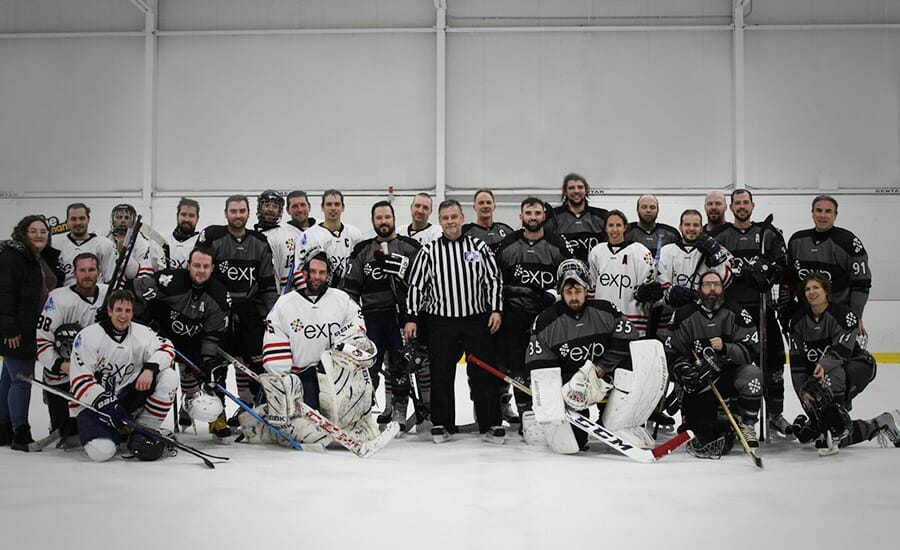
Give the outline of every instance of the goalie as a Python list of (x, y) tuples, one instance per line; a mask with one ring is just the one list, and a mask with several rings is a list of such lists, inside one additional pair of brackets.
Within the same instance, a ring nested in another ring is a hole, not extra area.
[[(290, 437), (302, 443), (328, 444), (331, 440), (327, 433), (303, 416), (298, 408), (300, 402), (318, 410), (333, 423), (363, 441), (375, 439), (380, 433), (370, 412), (373, 400), (373, 386), (368, 370), (374, 362), (376, 347), (365, 335), (359, 307), (345, 292), (329, 287), (330, 266), (323, 252), (312, 257), (303, 268), (306, 287), (281, 297), (266, 319), (266, 332), (263, 344), (263, 364), (267, 372), (260, 377), (266, 403), (256, 408), (264, 419)], [(242, 413), (239, 418), (244, 436), (252, 443), (276, 442), (289, 446), (288, 440), (277, 437), (248, 413)]]
[[(588, 269), (581, 260), (571, 259), (563, 262), (557, 271), (558, 291), (562, 299), (542, 312), (535, 321), (526, 355), (526, 367), (531, 371), (534, 411), (523, 414), (523, 428), (526, 442), (535, 445), (548, 444), (556, 453), (571, 454), (585, 448), (588, 434), (580, 430), (574, 431), (567, 421), (563, 406), (587, 415), (589, 406), (608, 400), (603, 412), (603, 424), (636, 446), (652, 447), (653, 441), (642, 426), (662, 395), (666, 379), (665, 358), (656, 342), (644, 341), (652, 349), (648, 355), (642, 352), (648, 347), (634, 345), (638, 335), (633, 326), (613, 304), (604, 300), (588, 300)], [(629, 355), (629, 344), (642, 350), (638, 355)]]

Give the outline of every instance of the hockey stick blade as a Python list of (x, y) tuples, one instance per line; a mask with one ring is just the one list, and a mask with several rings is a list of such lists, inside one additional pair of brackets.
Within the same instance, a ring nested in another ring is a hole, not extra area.
[[(693, 439), (694, 434), (689, 430), (675, 436), (652, 449), (644, 449), (636, 447), (628, 443), (616, 434), (598, 423), (567, 409), (566, 414), (567, 420), (574, 426), (578, 428), (614, 449), (634, 460), (644, 463), (654, 462), (667, 455), (680, 446)], [(531, 389), (476, 357), (469, 354), (468, 361), (509, 383), (528, 395), (532, 395)]]
[[(167, 443), (182, 451), (200, 458), (208, 468), (214, 469), (216, 465), (209, 459), (228, 461), (229, 457), (222, 457), (209, 454), (179, 442), (176, 439), (168, 437), (158, 431), (129, 420), (125, 420), (124, 425), (153, 439)], [(109, 420), (109, 416), (92, 406), (84, 402), (79, 400), (72, 395), (40, 381), (33, 379), (31, 376), (21, 373), (16, 376), (21, 380), (33, 385), (37, 385), (47, 391), (79, 405)]]
[(28, 448), (29, 452), (38, 452), (49, 446), (61, 438), (59, 428), (53, 430), (49, 435), (39, 440), (29, 443)]
[(763, 461), (751, 448), (746, 438), (741, 431), (729, 408), (723, 398), (713, 380), (709, 380), (709, 385), (717, 398), (729, 421), (736, 435), (740, 441), (747, 455), (758, 469), (763, 469)]

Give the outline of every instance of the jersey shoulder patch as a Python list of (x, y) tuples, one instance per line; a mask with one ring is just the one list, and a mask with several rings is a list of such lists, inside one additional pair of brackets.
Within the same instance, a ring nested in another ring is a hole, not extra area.
[(697, 304), (688, 304), (677, 309), (674, 315), (672, 324), (673, 328), (681, 324), (684, 320), (688, 318), (698, 311), (701, 307)]
[(737, 304), (726, 302), (724, 307), (730, 310), (734, 313), (736, 323), (744, 327), (752, 327), (756, 326), (752, 316), (747, 309)]
[(866, 253), (866, 252), (861, 240), (850, 231), (839, 227), (834, 227), (832, 237), (833, 242), (852, 256), (858, 256)]

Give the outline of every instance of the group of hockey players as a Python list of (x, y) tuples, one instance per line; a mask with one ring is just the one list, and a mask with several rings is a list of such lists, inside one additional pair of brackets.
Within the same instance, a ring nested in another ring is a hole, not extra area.
[[(0, 352), (4, 356), (0, 392), (0, 444), (32, 452), (52, 443), (81, 448), (96, 462), (113, 458), (123, 442), (132, 456), (151, 461), (165, 454), (168, 437), (160, 430), (173, 408), (179, 430), (203, 425), (215, 439), (321, 448), (333, 442), (367, 455), (401, 431), (412, 430), (442, 444), (466, 427), (456, 425), (454, 379), (458, 360), (465, 354), (476, 429), (487, 444), (504, 444), (508, 427), (516, 427), (527, 443), (570, 454), (585, 449), (590, 438), (579, 419), (591, 417), (633, 447), (654, 448), (657, 432), (676, 430), (674, 413), (680, 410), (680, 432), (691, 431), (688, 452), (700, 458), (720, 458), (739, 440), (750, 450), (759, 446), (759, 431), (815, 445), (823, 455), (836, 453), (840, 447), (877, 438), (883, 446), (900, 446), (900, 413), (896, 409), (869, 420), (851, 420), (852, 401), (876, 376), (876, 361), (865, 349), (863, 313), (872, 279), (866, 249), (852, 232), (834, 225), (839, 207), (834, 197), (818, 196), (812, 202), (813, 229), (796, 232), (787, 242), (770, 219), (755, 222), (752, 192), (708, 193), (702, 210), (683, 210), (677, 228), (657, 222), (659, 202), (652, 194), (639, 197), (634, 222), (622, 211), (589, 206), (590, 187), (583, 176), (568, 173), (562, 183), (562, 203), (556, 208), (533, 196), (521, 200), (518, 230), (494, 219), (494, 193), (484, 188), (473, 195), (474, 222), (468, 223), (461, 203), (449, 199), (437, 205), (437, 224), (431, 224), (433, 199), (423, 192), (412, 197), (410, 224), (398, 228), (393, 202), (380, 200), (371, 206), (372, 237), (343, 221), (344, 195), (334, 188), (322, 193), (322, 222), (312, 219), (307, 193), (264, 191), (256, 199), (256, 224), (250, 229), (251, 201), (241, 194), (225, 199), (225, 223), (198, 230), (200, 203), (184, 197), (178, 204), (175, 229), (164, 236), (142, 222), (131, 204), (112, 209), (108, 236), (89, 232), (91, 209), (79, 202), (66, 209), (68, 233), (53, 236), (44, 216), (26, 216), (0, 246)], [(51, 434), (35, 442), (28, 420), (30, 383), (44, 385)], [(784, 417), (785, 341), (790, 355), (790, 379), (805, 413), (790, 421)], [(385, 401), (376, 419), (376, 390), (383, 380)], [(239, 407), (231, 419), (225, 415), (226, 398)], [(232, 368), (238, 395), (225, 389)], [(32, 379), (35, 363), (43, 368), (39, 380)]]

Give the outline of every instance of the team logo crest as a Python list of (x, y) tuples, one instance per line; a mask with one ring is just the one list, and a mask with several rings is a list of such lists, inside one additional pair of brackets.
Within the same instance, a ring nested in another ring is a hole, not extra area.
[(480, 254), (476, 251), (469, 251), (464, 254), (464, 259), (466, 262), (473, 263), (479, 260), (480, 256)]
[(857, 320), (855, 316), (852, 312), (848, 312), (845, 319), (848, 326), (852, 327), (856, 325), (857, 324)]
[(298, 333), (302, 331), (304, 326), (302, 322), (298, 319), (294, 319), (290, 324), (291, 327), (294, 332)]
[(55, 309), (55, 306), (54, 301), (52, 297), (50, 297), (45, 305), (43, 309), (43, 311), (47, 312), (51, 311)]
[(73, 343), (73, 349), (80, 349), (82, 341), (82, 337), (80, 333), (76, 336), (76, 337)]
[(171, 283), (173, 279), (173, 275), (169, 274), (161, 274), (159, 278), (159, 283), (161, 286), (166, 287)]
[(859, 238), (858, 237), (854, 237), (852, 244), (854, 251), (855, 255), (859, 253), (863, 250), (863, 246)]

